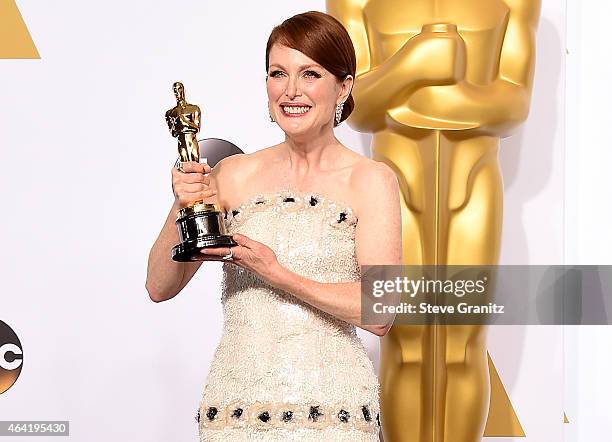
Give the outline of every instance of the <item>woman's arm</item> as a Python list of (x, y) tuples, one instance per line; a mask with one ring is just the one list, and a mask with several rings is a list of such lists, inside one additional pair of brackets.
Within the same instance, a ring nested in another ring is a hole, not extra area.
[(151, 299), (156, 302), (161, 302), (172, 298), (178, 294), (192, 278), (203, 262), (177, 262), (172, 260), (171, 255), (171, 249), (180, 242), (178, 231), (175, 224), (176, 217), (180, 207), (175, 203), (170, 210), (164, 225), (157, 239), (151, 249), (149, 256), (147, 271), (147, 276), (145, 287), (148, 292)]
[[(362, 194), (361, 204), (358, 208), (358, 218), (355, 241), (357, 258), (360, 265), (400, 265), (402, 261), (402, 252), (400, 198), (399, 186), (395, 173), (386, 164), (379, 162), (373, 166), (370, 161), (367, 165), (354, 172), (353, 187)], [(278, 264), (275, 269), (268, 278), (271, 284), (336, 317), (380, 336), (385, 335), (393, 323), (394, 316), (389, 318), (385, 324), (373, 325), (361, 325), (361, 282), (323, 283), (301, 276)]]
[[(223, 160), (211, 170), (209, 166), (202, 163), (184, 163), (185, 174), (173, 170), (173, 181), (177, 196), (172, 206), (162, 229), (149, 254), (145, 287), (152, 301), (160, 302), (170, 299), (177, 295), (188, 283), (202, 264), (202, 262), (174, 262), (171, 257), (171, 249), (180, 242), (178, 231), (175, 224), (177, 212), (187, 204), (179, 199), (197, 200), (199, 195), (208, 195), (203, 201), (218, 204), (217, 194), (210, 196), (210, 190), (217, 192)], [(210, 172), (205, 180), (204, 173), (208, 171)]]

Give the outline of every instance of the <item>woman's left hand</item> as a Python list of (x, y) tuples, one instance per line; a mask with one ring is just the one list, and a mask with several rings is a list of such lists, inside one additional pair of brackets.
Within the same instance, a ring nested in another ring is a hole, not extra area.
[[(233, 258), (226, 261), (234, 263), (261, 276), (267, 282), (272, 285), (282, 268), (273, 250), (263, 243), (253, 240), (244, 235), (235, 233), (231, 235), (233, 239), (238, 245), (230, 248), (232, 249)], [(229, 252), (229, 247), (204, 248), (200, 252), (209, 255), (226, 256)]]

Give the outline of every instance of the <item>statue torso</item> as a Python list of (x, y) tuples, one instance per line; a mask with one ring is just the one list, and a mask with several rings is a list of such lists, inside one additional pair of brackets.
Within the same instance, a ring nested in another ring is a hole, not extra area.
[(175, 137), (180, 133), (193, 132), (198, 132), (199, 128), (200, 108), (195, 105), (187, 104), (182, 106), (178, 106), (166, 112), (166, 119), (169, 127)]
[(499, 63), (500, 53), (508, 20), (509, 8), (503, 0), (371, 0), (363, 8), (371, 52), (371, 68), (383, 63), (403, 46), (406, 41), (420, 32), (423, 25), (428, 23), (447, 22), (456, 24), (460, 35), (466, 43), (467, 53), (467, 64), (466, 81), (477, 84), (486, 84), (495, 77)]

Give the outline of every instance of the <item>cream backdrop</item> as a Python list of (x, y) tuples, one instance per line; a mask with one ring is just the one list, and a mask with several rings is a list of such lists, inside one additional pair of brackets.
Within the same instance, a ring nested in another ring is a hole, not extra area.
[[(608, 82), (612, 75), (612, 61), (609, 56), (612, 50), (612, 41), (604, 37), (612, 14), (612, 3), (601, 1), (581, 2), (577, 0), (567, 0), (567, 96), (566, 105), (565, 212), (565, 259), (568, 264), (612, 264), (612, 210), (609, 203), (612, 199), (612, 177), (609, 170), (612, 159), (609, 136), (603, 129), (609, 127), (611, 117), (612, 89)], [(612, 326), (567, 326), (565, 332), (565, 407), (574, 417), (575, 425), (568, 425), (565, 441), (601, 441), (609, 439), (612, 432), (612, 413), (610, 409), (612, 360)], [(610, 319), (612, 312), (606, 312)]]
[[(72, 441), (196, 441), (195, 414), (205, 376), (221, 331), (220, 264), (206, 264), (177, 298), (160, 304), (151, 303), (144, 288), (147, 254), (171, 206), (170, 168), (176, 156), (176, 142), (170, 136), (162, 116), (173, 103), (171, 82), (184, 81), (188, 99), (203, 109), (202, 136), (227, 138), (250, 153), (279, 141), (283, 133), (269, 121), (266, 108), (264, 60), (265, 43), (271, 28), (283, 18), (311, 9), (325, 10), (323, 0), (247, 2), (179, 1), (86, 2), (67, 0), (47, 2), (21, 0), (17, 2), (40, 54), (41, 60), (0, 60), (0, 95), (3, 227), (0, 231), (3, 252), (0, 315), (18, 333), (24, 348), (24, 367), (17, 384), (0, 397), (0, 419), (70, 420)], [(599, 156), (600, 138), (587, 134), (588, 122), (582, 114), (583, 132), (571, 134), (572, 146), (566, 147), (565, 118), (579, 118), (576, 110), (565, 108), (567, 89), (574, 105), (582, 95), (566, 83), (566, 3), (544, 0), (538, 36), (535, 85), (530, 118), (518, 134), (502, 142), (501, 158), (506, 189), (502, 263), (560, 264), (573, 259), (596, 264), (602, 255), (591, 255), (580, 234), (594, 246), (599, 242), (589, 226), (600, 210), (593, 196), (585, 218), (575, 218), (573, 209), (595, 188), (587, 166), (572, 167), (584, 153), (577, 143), (589, 142), (589, 160)], [(593, 440), (611, 430), (605, 398), (592, 379), (592, 367), (571, 363), (577, 350), (582, 359), (612, 367), (609, 354), (604, 356), (573, 328), (565, 331), (559, 327), (492, 327), (489, 348), (529, 441)], [(355, 150), (368, 156), (369, 137), (355, 132), (344, 124), (336, 131), (340, 139)], [(570, 65), (570, 78), (600, 80), (575, 62)], [(360, 332), (377, 366), (378, 338)], [(573, 38), (577, 50), (591, 47), (581, 34)], [(568, 7), (575, 12), (587, 8), (571, 0)], [(561, 424), (564, 409), (571, 423)], [(600, 90), (590, 89), (593, 101)], [(577, 109), (591, 110), (584, 102)], [(609, 183), (609, 173), (600, 174)]]

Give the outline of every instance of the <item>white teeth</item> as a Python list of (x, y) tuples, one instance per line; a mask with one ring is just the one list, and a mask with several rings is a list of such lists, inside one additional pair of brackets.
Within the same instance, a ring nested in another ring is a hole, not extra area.
[(284, 112), (291, 114), (302, 114), (307, 112), (310, 108), (308, 107), (285, 106), (284, 106), (283, 108)]

